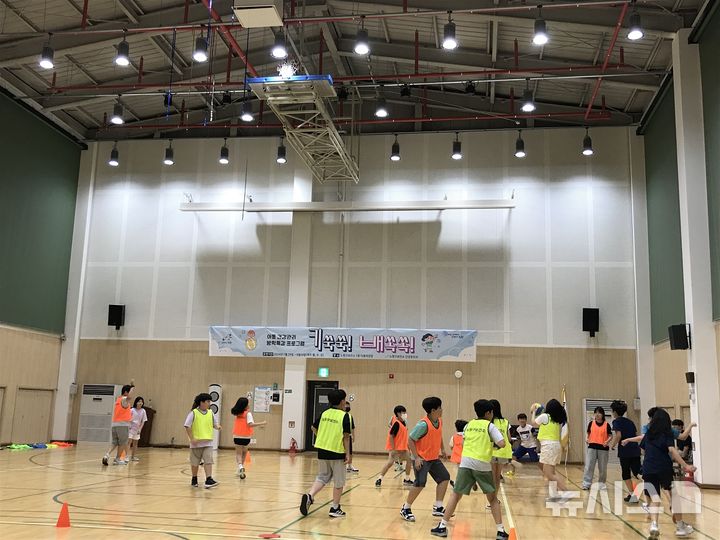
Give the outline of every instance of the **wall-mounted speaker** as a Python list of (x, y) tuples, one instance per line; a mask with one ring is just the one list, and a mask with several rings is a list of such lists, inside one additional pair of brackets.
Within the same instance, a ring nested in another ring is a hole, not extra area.
[(688, 384), (692, 384), (695, 383), (695, 373), (693, 372), (686, 372), (685, 375), (686, 381)]
[(595, 337), (595, 333), (599, 330), (599, 308), (583, 308), (583, 317), (582, 321), (583, 327), (583, 331), (590, 333), (590, 337)]
[(124, 325), (125, 321), (125, 305), (114, 305), (110, 304), (108, 310), (108, 326), (114, 326), (117, 331)]
[(671, 350), (686, 350), (690, 348), (688, 329), (686, 324), (681, 324), (679, 325), (672, 325), (668, 327), (668, 332)]
[[(222, 386), (218, 384), (210, 384), (208, 391), (212, 400), (209, 408), (215, 416), (217, 424), (220, 424), (222, 401)], [(219, 444), (220, 432), (215, 429), (213, 439), (213, 448), (217, 451)]]

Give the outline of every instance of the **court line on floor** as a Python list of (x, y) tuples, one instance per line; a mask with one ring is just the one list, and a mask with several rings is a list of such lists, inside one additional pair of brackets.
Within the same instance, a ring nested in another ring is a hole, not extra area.
[[(301, 516), (284, 526), (274, 531), (274, 534), (278, 534), (298, 522), (310, 516), (331, 503), (333, 499), (330, 499), (310, 512), (309, 512), (307, 516)], [(346, 494), (361, 486), (361, 484), (358, 484), (342, 492), (341, 496)]]
[(504, 487), (503, 483), (500, 483), (500, 490), (502, 497), (502, 501), (505, 508), (506, 513), (508, 522), (508, 526), (510, 530), (510, 540), (519, 540), (519, 536), (516, 529), (514, 521)]

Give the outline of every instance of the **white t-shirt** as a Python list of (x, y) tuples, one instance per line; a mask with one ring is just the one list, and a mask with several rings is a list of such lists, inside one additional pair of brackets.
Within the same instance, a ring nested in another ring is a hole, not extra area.
[(138, 409), (134, 407), (132, 409), (132, 418), (130, 426), (130, 433), (135, 434), (140, 434), (143, 424), (147, 421), (147, 414), (145, 408)]
[[(213, 440), (202, 440), (195, 443), (190, 443), (190, 448), (213, 447)], [(184, 427), (191, 428), (194, 420), (194, 414), (192, 409), (189, 414), (188, 414), (184, 423)], [(218, 424), (215, 415), (209, 409), (204, 412), (198, 409), (201, 414), (211, 414), (213, 418), (213, 427), (216, 428)]]
[(520, 439), (520, 443), (522, 447), (529, 448), (536, 448), (537, 444), (537, 441), (534, 434), (532, 432), (533, 428), (530, 424), (526, 424), (525, 427), (518, 426), (516, 430)]
[[(491, 463), (463, 456), (460, 463), (460, 467), (478, 471), (491, 471), (492, 467)], [(490, 423), (489, 425), (488, 432), (494, 443), (498, 443), (504, 439), (502, 434), (494, 424)]]

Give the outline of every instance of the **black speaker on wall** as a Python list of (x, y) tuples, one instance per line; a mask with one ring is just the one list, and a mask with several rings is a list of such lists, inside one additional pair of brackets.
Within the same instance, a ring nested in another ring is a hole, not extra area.
[(668, 327), (668, 332), (671, 350), (686, 350), (690, 348), (688, 329), (686, 324), (681, 324), (679, 325), (672, 325)]
[(114, 326), (117, 331), (124, 325), (125, 319), (125, 305), (109, 305), (108, 312), (108, 326)]
[(595, 337), (596, 332), (599, 330), (599, 308), (583, 308), (583, 331), (590, 333), (590, 337)]

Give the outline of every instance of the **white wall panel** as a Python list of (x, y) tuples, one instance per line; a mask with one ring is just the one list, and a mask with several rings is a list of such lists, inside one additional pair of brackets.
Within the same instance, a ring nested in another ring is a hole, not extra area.
[(552, 184), (549, 190), (550, 198), (551, 246), (552, 262), (587, 262), (589, 258), (588, 213), (588, 185), (578, 178), (577, 180), (556, 183)]
[(510, 291), (509, 306), (510, 312), (509, 341), (513, 344), (541, 344), (548, 343), (547, 320), (546, 268), (531, 268), (511, 267), (509, 273), (509, 287)]
[(479, 330), (478, 341), (482, 343), (503, 343), (505, 336), (504, 332), (505, 328), (504, 322), (505, 316), (505, 283), (504, 268), (493, 267), (467, 268), (467, 282), (468, 286), (467, 301), (467, 327)]
[(123, 269), (118, 299), (120, 304), (126, 305), (125, 324), (122, 330), (122, 335), (127, 337), (148, 339), (148, 329), (150, 321), (153, 277), (153, 267), (128, 267)]
[(338, 299), (339, 275), (339, 267), (312, 267), (311, 272), (310, 297), (309, 301), (310, 309), (310, 313), (309, 320), (311, 325), (324, 326), (337, 326), (338, 322)]
[(462, 270), (453, 268), (436, 268), (432, 267), (427, 269), (427, 302), (428, 306), (426, 327), (431, 328), (446, 328), (453, 329), (462, 327), (462, 298), (463, 294), (462, 285)]
[(263, 322), (263, 314), (265, 273), (265, 267), (233, 267), (232, 272), (232, 278), (229, 311), (229, 325), (239, 325), (260, 326)]
[(588, 334), (582, 331), (582, 307), (595, 307), (590, 298), (590, 275), (589, 268), (555, 267), (552, 270), (552, 296), (553, 342), (569, 345), (584, 346), (588, 344)]
[(287, 326), (288, 314), (289, 280), (289, 267), (272, 267), (269, 271), (269, 290), (267, 298), (267, 325)]
[(594, 226), (595, 260), (599, 262), (626, 262), (632, 260), (633, 239), (632, 228), (632, 214), (629, 185), (625, 184), (593, 181), (592, 188)]
[(421, 292), (421, 269), (417, 267), (410, 267), (394, 266), (388, 270), (386, 307), (387, 311), (387, 326), (391, 328), (418, 328), (422, 327), (421, 315), (422, 311)]
[(596, 270), (597, 276), (597, 305), (600, 309), (600, 331), (598, 335), (598, 344), (608, 346), (626, 346), (633, 343), (635, 339), (634, 294), (634, 275), (632, 267), (622, 268), (607, 268), (601, 267)]
[(96, 192), (93, 199), (93, 211), (91, 223), (89, 249), (88, 258), (89, 262), (114, 262), (119, 261), (123, 220), (123, 215), (125, 207), (125, 190), (109, 189)]
[(143, 190), (144, 191), (133, 190), (128, 193), (125, 235), (124, 262), (145, 262), (152, 263), (155, 257), (157, 224), (159, 204), (159, 192)]
[(345, 309), (347, 325), (351, 327), (377, 327), (381, 317), (381, 285), (382, 273), (379, 268), (352, 267), (347, 270), (347, 289)]
[(184, 267), (159, 267), (154, 322), (154, 338), (186, 338), (187, 322), (187, 312), (190, 288), (190, 268)]
[(109, 329), (107, 325), (108, 305), (116, 303), (116, 286), (118, 267), (103, 267), (89, 266), (86, 271), (85, 291), (83, 305), (83, 312), (81, 332), (83, 336), (102, 337), (107, 337), (114, 334), (109, 333)]
[(207, 336), (208, 326), (225, 324), (225, 315), (227, 280), (227, 267), (197, 267), (194, 276), (193, 299), (191, 317), (191, 337), (203, 338)]

